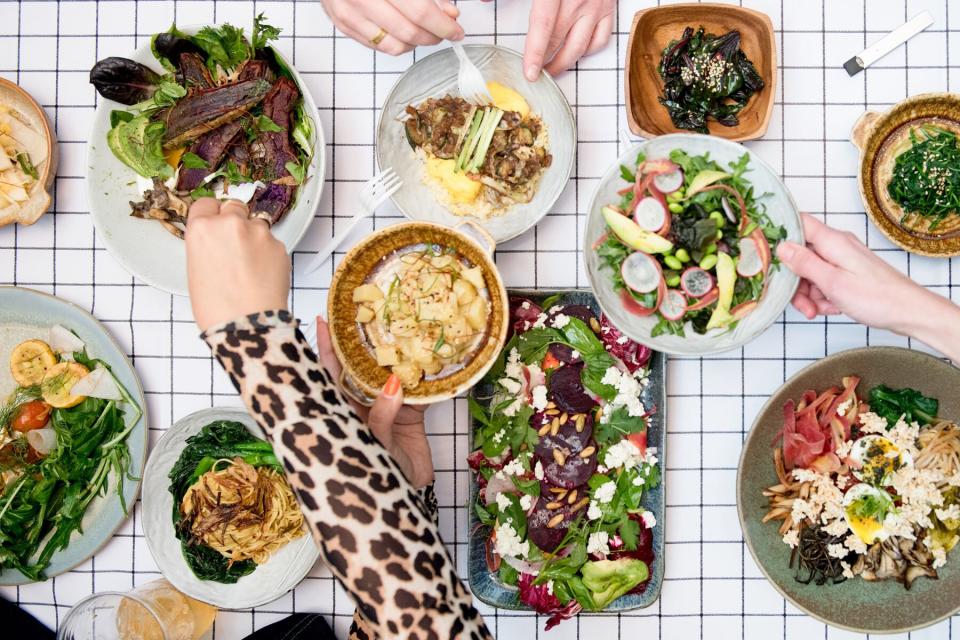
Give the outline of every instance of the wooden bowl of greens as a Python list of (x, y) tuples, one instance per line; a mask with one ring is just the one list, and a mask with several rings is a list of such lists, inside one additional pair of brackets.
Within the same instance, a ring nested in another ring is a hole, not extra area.
[(885, 112), (866, 111), (856, 122), (851, 133), (851, 140), (861, 151), (858, 179), (865, 210), (875, 224), (891, 242), (912, 253), (933, 257), (950, 257), (960, 255), (960, 146), (957, 141), (960, 130), (960, 95), (951, 93), (927, 93), (906, 99)]
[(633, 133), (648, 138), (669, 133), (688, 131), (710, 134), (735, 141), (744, 141), (762, 137), (768, 127), (776, 93), (776, 46), (772, 22), (766, 14), (745, 8), (723, 4), (686, 3), (639, 10), (634, 16), (627, 47), (624, 78), (628, 124)]

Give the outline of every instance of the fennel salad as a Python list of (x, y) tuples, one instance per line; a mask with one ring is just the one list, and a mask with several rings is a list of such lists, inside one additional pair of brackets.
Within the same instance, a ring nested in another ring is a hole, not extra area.
[(302, 89), (296, 82), (291, 69), (270, 43), (278, 39), (281, 30), (266, 23), (263, 14), (257, 15), (249, 34), (229, 24), (204, 27), (192, 35), (173, 27), (151, 38), (151, 50), (160, 67), (159, 71), (128, 58), (109, 57), (99, 61), (90, 72), (90, 80), (101, 96), (128, 106), (111, 112), (107, 142), (115, 157), (136, 173), (142, 200), (130, 203), (132, 216), (158, 222), (169, 232), (182, 238), (190, 203), (201, 197), (233, 198), (247, 202), (253, 215), (275, 225), (294, 205), (314, 154), (315, 124), (305, 111)]
[(468, 461), (481, 487), (474, 508), (486, 543), (488, 568), (503, 585), (517, 589), (519, 601), (548, 617), (547, 629), (582, 611), (602, 611), (622, 595), (642, 592), (652, 574), (654, 513), (644, 508), (646, 492), (659, 484), (657, 450), (647, 446), (647, 427), (656, 407), (645, 407), (640, 397), (647, 384), (651, 351), (621, 334), (605, 317), (599, 319), (586, 305), (564, 304), (562, 297), (549, 298), (540, 306), (530, 300), (511, 298), (513, 334), (487, 378), (495, 389), (487, 407), (471, 397), (468, 405), (475, 422), (474, 447)]
[(748, 153), (724, 167), (705, 154), (693, 156), (677, 148), (666, 158), (647, 158), (640, 152), (633, 166), (621, 166), (621, 176), (626, 185), (618, 191), (620, 199), (601, 208), (607, 231), (592, 245), (627, 311), (642, 317), (656, 317), (651, 337), (668, 334), (684, 337), (689, 330), (702, 335), (712, 330), (730, 331), (760, 304), (772, 273), (780, 267), (773, 250), (787, 236), (785, 227), (772, 223), (762, 200), (766, 194), (757, 194), (746, 175), (749, 170)]

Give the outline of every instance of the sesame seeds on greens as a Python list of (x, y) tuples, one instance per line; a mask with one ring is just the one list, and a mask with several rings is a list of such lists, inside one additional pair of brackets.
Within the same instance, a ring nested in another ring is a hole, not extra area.
[(890, 196), (905, 212), (901, 224), (909, 214), (917, 214), (929, 220), (929, 229), (933, 230), (948, 216), (957, 214), (960, 209), (960, 150), (955, 133), (939, 127), (925, 125), (909, 131), (911, 147), (896, 157), (893, 174), (887, 188)]

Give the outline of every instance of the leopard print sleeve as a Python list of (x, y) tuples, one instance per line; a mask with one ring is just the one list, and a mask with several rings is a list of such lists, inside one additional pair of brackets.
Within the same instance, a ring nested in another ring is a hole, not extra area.
[(296, 320), (286, 311), (265, 311), (209, 329), (202, 336), (239, 391), (246, 406), (282, 458), (289, 479), (326, 565), (351, 595), (367, 630), (381, 638), (492, 638), (454, 566), (422, 494), (409, 484), (398, 467), (350, 406), (299, 331)]

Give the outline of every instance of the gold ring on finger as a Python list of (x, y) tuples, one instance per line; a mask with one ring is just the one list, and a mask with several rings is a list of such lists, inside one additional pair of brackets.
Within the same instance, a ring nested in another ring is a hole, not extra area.
[(371, 38), (369, 42), (375, 47), (379, 45), (388, 34), (388, 33), (384, 28), (380, 27), (376, 35)]

